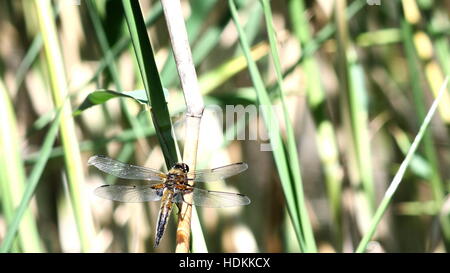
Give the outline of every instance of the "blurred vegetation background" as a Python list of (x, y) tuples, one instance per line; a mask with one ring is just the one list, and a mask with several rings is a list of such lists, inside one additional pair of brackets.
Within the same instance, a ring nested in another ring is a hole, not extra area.
[[(244, 193), (252, 199), (250, 206), (224, 209), (197, 208), (199, 218), (193, 217), (193, 252), (353, 252), (366, 232), (376, 209), (412, 142), (446, 75), (450, 75), (450, 0), (287, 0), (283, 1), (253, 0), (181, 0), (201, 90), (207, 107), (202, 122), (197, 168), (210, 168), (241, 161), (248, 163), (249, 169), (238, 176), (205, 185), (208, 189)], [(153, 242), (159, 203), (118, 203), (94, 197), (93, 190), (104, 183), (117, 183), (116, 179), (87, 166), (88, 157), (97, 154), (104, 154), (123, 162), (167, 170), (162, 150), (146, 107), (129, 98), (114, 98), (82, 111), (76, 116), (70, 115), (96, 90), (132, 91), (144, 89), (121, 0), (26, 0), (18, 1), (0, 0), (0, 250), (19, 252), (173, 252), (175, 248), (176, 208), (160, 246), (154, 250)], [(450, 250), (449, 146), (450, 98), (447, 91), (433, 120), (367, 250), (371, 252), (446, 252)], [(140, 4), (158, 69), (172, 121), (176, 125), (185, 108), (165, 20), (159, 1), (141, 0)], [(230, 124), (218, 119), (210, 109), (225, 109), (229, 106), (274, 105), (268, 112), (239, 117)], [(8, 248), (5, 242), (12, 225), (21, 223)], [(175, 126), (178, 144), (182, 145), (183, 133)], [(271, 118), (279, 120), (276, 127), (268, 127)], [(238, 132), (245, 133), (245, 139), (237, 139)], [(260, 136), (257, 140), (248, 139), (251, 134)], [(262, 149), (270, 143), (274, 149)]]

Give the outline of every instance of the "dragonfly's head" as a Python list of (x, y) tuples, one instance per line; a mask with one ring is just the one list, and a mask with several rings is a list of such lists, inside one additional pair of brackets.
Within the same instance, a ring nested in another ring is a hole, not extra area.
[(188, 173), (189, 171), (189, 166), (187, 164), (183, 163), (177, 163), (176, 165), (175, 163), (174, 169), (176, 169), (180, 170), (185, 173)]

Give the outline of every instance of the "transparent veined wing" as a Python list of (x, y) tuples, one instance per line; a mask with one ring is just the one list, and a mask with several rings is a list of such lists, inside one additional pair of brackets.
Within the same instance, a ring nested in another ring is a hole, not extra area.
[(99, 155), (91, 157), (88, 161), (88, 165), (92, 165), (96, 167), (100, 170), (104, 172), (115, 176), (124, 179), (145, 180), (159, 182), (163, 182), (166, 175), (159, 170), (123, 163), (115, 160), (105, 156)]
[(99, 197), (111, 200), (122, 202), (138, 202), (157, 201), (161, 200), (163, 188), (155, 189), (148, 185), (144, 186), (124, 185), (104, 185), (95, 189), (94, 193)]
[(214, 208), (218, 208), (238, 206), (247, 205), (251, 203), (251, 200), (245, 195), (237, 193), (225, 192), (211, 191), (202, 189), (194, 188), (193, 191), (193, 205)]
[(248, 168), (247, 164), (243, 162), (239, 162), (241, 163), (236, 163), (216, 168), (210, 169), (200, 170), (196, 170), (192, 173), (194, 177), (193, 180), (196, 182), (205, 182), (221, 180), (240, 173), (244, 171)]

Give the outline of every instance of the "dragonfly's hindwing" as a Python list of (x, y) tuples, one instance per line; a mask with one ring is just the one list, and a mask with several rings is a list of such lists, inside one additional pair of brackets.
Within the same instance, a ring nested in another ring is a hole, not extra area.
[(104, 185), (97, 188), (94, 193), (98, 196), (106, 199), (111, 200), (122, 202), (137, 202), (158, 201), (162, 198), (162, 188), (154, 188), (149, 185), (144, 186), (128, 185)]

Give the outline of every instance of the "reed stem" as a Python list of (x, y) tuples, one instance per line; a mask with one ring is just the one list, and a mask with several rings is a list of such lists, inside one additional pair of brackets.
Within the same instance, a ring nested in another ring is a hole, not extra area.
[[(177, 69), (179, 75), (187, 109), (186, 118), (186, 131), (183, 155), (183, 162), (190, 166), (190, 171), (195, 170), (196, 162), (201, 118), (203, 114), (204, 104), (198, 82), (187, 33), (180, 3), (178, 0), (161, 0), (164, 12), (176, 63)], [(176, 240), (176, 252), (185, 253), (189, 252), (189, 248), (191, 225), (192, 206), (187, 204), (192, 204), (192, 194), (186, 194), (184, 198), (186, 202), (183, 202), (180, 209)]]

